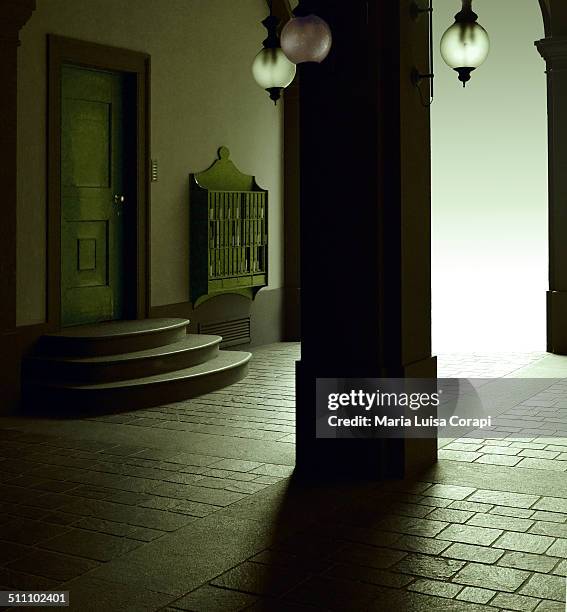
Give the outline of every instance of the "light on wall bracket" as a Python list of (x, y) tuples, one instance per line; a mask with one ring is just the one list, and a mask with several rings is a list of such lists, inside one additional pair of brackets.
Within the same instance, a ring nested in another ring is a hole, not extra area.
[(424, 14), (429, 13), (433, 13), (433, 8), (431, 5), (427, 7), (422, 7), (415, 1), (413, 1), (410, 6), (410, 14), (413, 20), (416, 21)]
[(411, 72), (411, 80), (414, 86), (418, 86), (424, 80), (429, 79), (433, 80), (435, 75), (431, 73), (424, 74), (419, 72), (418, 68), (413, 68)]
[[(433, 0), (429, 0), (428, 5), (424, 7), (413, 1), (410, 6), (410, 14), (413, 20), (417, 21), (422, 15), (427, 14), (429, 18), (428, 34), (429, 48), (429, 53), (428, 64), (430, 68), (430, 72), (424, 73), (420, 72), (415, 66), (412, 70), (410, 76), (412, 83), (419, 91), (423, 106), (430, 106), (433, 101), (434, 91), (433, 87), (434, 77), (434, 61), (433, 38)], [(429, 95), (429, 102), (425, 102), (421, 86), (421, 82), (428, 79), (430, 84)]]
[[(462, 8), (455, 16), (455, 22), (444, 34), (441, 39), (440, 46), (441, 55), (446, 64), (457, 72), (459, 80), (465, 86), (471, 77), (471, 73), (484, 63), (488, 55), (490, 47), (490, 42), (487, 32), (478, 22), (478, 17), (472, 8), (472, 0), (461, 0)], [(417, 68), (413, 68), (410, 75), (412, 84), (418, 89), (424, 105), (429, 106), (433, 100), (434, 59), (433, 40), (433, 0), (428, 0), (428, 7), (420, 6), (417, 0), (412, 0), (410, 7), (411, 18), (416, 21), (424, 14), (429, 14), (429, 61), (430, 71), (422, 74)], [(423, 80), (430, 80), (430, 98), (429, 103), (425, 103), (421, 86)]]

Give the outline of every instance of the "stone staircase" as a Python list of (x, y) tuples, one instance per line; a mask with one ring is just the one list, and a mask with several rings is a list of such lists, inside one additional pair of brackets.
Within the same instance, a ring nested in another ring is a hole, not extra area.
[(250, 352), (219, 351), (221, 336), (187, 334), (188, 319), (148, 319), (139, 321), (123, 321), (67, 328), (58, 333), (43, 335), (35, 351), (23, 361), (22, 372), (24, 405), (35, 412), (60, 411), (75, 413), (130, 410), (188, 399), (235, 383), (247, 375)]

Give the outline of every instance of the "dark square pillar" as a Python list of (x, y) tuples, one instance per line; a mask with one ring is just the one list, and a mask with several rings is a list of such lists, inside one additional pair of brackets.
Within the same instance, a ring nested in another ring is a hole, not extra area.
[(429, 108), (421, 102), (429, 96), (426, 82), (421, 93), (412, 85), (410, 76), (413, 65), (427, 73), (427, 20), (412, 21), (408, 3), (324, 0), (310, 1), (313, 11), (328, 21), (334, 34), (334, 47), (324, 64), (300, 66), (300, 182), (302, 358), (297, 365), (297, 472), (322, 477), (341, 473), (355, 477), (403, 477), (436, 461), (436, 440), (317, 440), (315, 436), (315, 379), (325, 377), (436, 377), (436, 361), (431, 357)]
[(0, 402), (10, 403), (18, 394), (17, 386), (19, 365), (14, 348), (14, 342), (16, 322), (16, 258), (17, 164), (17, 50), (19, 43), (19, 31), (29, 19), (35, 7), (35, 0), (0, 0), (0, 161), (0, 180), (1, 190), (0, 201), (2, 222), (0, 224), (0, 281), (1, 285), (0, 314)]

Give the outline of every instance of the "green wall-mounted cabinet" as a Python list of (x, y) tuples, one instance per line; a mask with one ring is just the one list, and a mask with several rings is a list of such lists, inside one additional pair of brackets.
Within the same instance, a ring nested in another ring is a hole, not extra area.
[(225, 293), (236, 293), (253, 299), (258, 291), (268, 283), (268, 192), (257, 185), (254, 177), (241, 173), (231, 161), (229, 149), (221, 146), (218, 159), (207, 171), (190, 175), (190, 283), (191, 299), (194, 308), (211, 297)]

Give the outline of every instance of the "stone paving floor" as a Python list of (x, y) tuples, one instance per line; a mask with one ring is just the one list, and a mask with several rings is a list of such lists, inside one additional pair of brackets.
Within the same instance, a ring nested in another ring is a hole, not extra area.
[[(567, 568), (567, 438), (523, 439), (510, 430), (502, 440), (469, 437), (440, 441), (442, 460), (416, 482), (390, 483), (365, 482), (307, 487), (290, 478), (294, 461), (294, 364), (299, 352), (297, 344), (280, 344), (256, 349), (249, 377), (237, 385), (193, 400), (157, 408), (78, 420), (0, 418), (0, 589), (69, 589), (72, 611), (171, 611), (218, 612), (244, 610), (273, 612), (403, 610), (412, 611), (564, 611)], [(440, 356), (440, 376), (483, 376), (567, 377), (567, 360), (542, 354), (512, 355)], [(541, 392), (523, 401), (513, 418), (551, 418), (561, 406), (559, 396)]]
[(438, 375), (443, 378), (477, 378), (510, 376), (514, 373), (541, 361), (547, 354), (545, 353), (534, 352), (530, 353), (470, 353), (466, 354), (458, 353), (447, 353), (438, 355)]
[(496, 439), (486, 438), (481, 431), (472, 432), (466, 437), (454, 440), (440, 440), (439, 458), (449, 460), (563, 472), (567, 472), (567, 383), (564, 379), (567, 375), (567, 358), (541, 353), (526, 354), (458, 355), (442, 355), (439, 359), (439, 376), (480, 378), (543, 379), (540, 388), (521, 401), (513, 403), (496, 418), (490, 432)]

